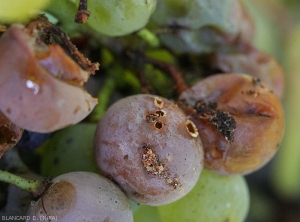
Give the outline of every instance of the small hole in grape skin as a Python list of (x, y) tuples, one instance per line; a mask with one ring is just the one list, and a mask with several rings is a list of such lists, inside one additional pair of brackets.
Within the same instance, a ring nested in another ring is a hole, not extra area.
[(198, 130), (194, 123), (190, 120), (187, 120), (186, 123), (186, 129), (189, 134), (193, 137), (197, 137), (198, 135)]
[(166, 111), (162, 110), (158, 110), (157, 109), (156, 114), (158, 114), (159, 117), (165, 117), (166, 115)]
[(157, 97), (155, 97), (154, 100), (154, 105), (159, 108), (163, 108), (164, 103), (163, 100)]
[(158, 114), (149, 113), (146, 117), (146, 121), (150, 123), (152, 122), (152, 123), (157, 121), (157, 120), (159, 116)]
[(154, 125), (156, 129), (160, 129), (159, 130), (163, 128), (163, 124), (160, 122), (156, 122)]

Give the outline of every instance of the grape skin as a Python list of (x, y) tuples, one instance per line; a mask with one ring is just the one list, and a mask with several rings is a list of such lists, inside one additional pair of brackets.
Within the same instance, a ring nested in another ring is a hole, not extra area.
[(87, 22), (88, 25), (97, 31), (108, 36), (121, 36), (129, 34), (142, 28), (147, 24), (151, 15), (155, 9), (157, 0), (100, 0), (89, 0), (88, 5), (88, 9), (91, 13), (91, 15)]
[(248, 214), (250, 198), (247, 184), (242, 176), (221, 176), (204, 169), (199, 180), (193, 190), (184, 197), (177, 201), (167, 205), (157, 207), (158, 213), (163, 222), (181, 222), (185, 221), (194, 222), (222, 222), (226, 221), (243, 222)]
[[(151, 95), (135, 95), (120, 100), (109, 108), (100, 121), (95, 136), (95, 151), (96, 161), (100, 169), (104, 174), (113, 179), (130, 198), (139, 203), (149, 205), (159, 205), (168, 203), (176, 200), (188, 193), (196, 183), (202, 169), (203, 152), (200, 138), (191, 136), (186, 129), (186, 125), (187, 118), (177, 105), (168, 100)], [(155, 166), (164, 168), (166, 174), (168, 174), (171, 181), (165, 177), (164, 171), (153, 172), (147, 162), (143, 157), (149, 155), (149, 152), (153, 152), (158, 160)], [(163, 122), (161, 130), (154, 127), (156, 123), (146, 119), (148, 115), (158, 110), (164, 111), (166, 116), (159, 119)], [(157, 98), (163, 102), (162, 108), (157, 107), (154, 102)], [(178, 186), (174, 185), (175, 177), (178, 182)], [(142, 148), (148, 144), (151, 149)]]
[[(71, 173), (64, 174), (53, 179), (52, 184), (42, 195), (37, 201), (31, 204), (28, 210), (27, 216), (30, 216), (30, 221), (45, 221), (46, 216), (57, 216), (57, 221), (66, 222), (70, 221), (74, 222), (91, 221), (112, 221), (133, 222), (133, 217), (129, 202), (126, 197), (117, 186), (107, 179), (97, 174), (88, 172), (73, 172)], [(36, 220), (33, 219), (35, 215)]]

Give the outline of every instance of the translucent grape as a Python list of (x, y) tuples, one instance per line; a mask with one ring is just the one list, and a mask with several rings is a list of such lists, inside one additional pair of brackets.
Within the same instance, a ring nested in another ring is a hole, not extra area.
[(175, 202), (162, 206), (157, 207), (158, 212), (163, 222), (181, 222), (185, 221), (194, 222), (223, 222), (227, 221), (234, 222), (243, 222), (248, 214), (249, 206), (249, 193), (247, 185), (243, 177), (239, 176), (219, 176), (207, 170), (203, 170), (199, 180), (194, 188), (186, 196)]
[(135, 95), (120, 100), (111, 106), (103, 116), (98, 125), (95, 137), (95, 153), (98, 166), (103, 173), (114, 180), (128, 196), (138, 203), (149, 205), (156, 205), (168, 203), (176, 200), (183, 196), (190, 191), (197, 181), (202, 168), (203, 153), (202, 146), (197, 130), (194, 125), (185, 115), (177, 105), (166, 99), (151, 95)]
[(263, 83), (257, 78), (241, 74), (221, 74), (211, 76), (199, 82), (192, 87), (181, 94), (179, 99), (181, 102), (185, 111), (190, 114), (192, 119), (200, 132), (199, 135), (202, 141), (205, 154), (204, 164), (206, 168), (225, 175), (232, 174), (246, 174), (254, 171), (260, 168), (268, 162), (274, 155), (278, 149), (284, 132), (284, 112), (280, 101), (276, 95)]
[[(87, 22), (88, 25), (97, 31), (103, 34), (110, 36), (120, 36), (124, 35), (129, 34), (142, 28), (147, 24), (151, 14), (152, 14), (155, 9), (157, 0), (88, 0), (88, 9), (91, 13), (91, 15)], [(77, 0), (77, 4), (79, 1)]]
[(50, 220), (79, 222), (86, 221), (112, 221), (133, 222), (133, 217), (129, 202), (126, 197), (117, 186), (107, 179), (97, 174), (88, 172), (71, 172), (73, 173), (64, 174), (55, 178), (52, 182), (51, 186), (39, 197), (39, 199), (30, 205), (27, 215), (31, 217), (29, 221), (46, 221)]

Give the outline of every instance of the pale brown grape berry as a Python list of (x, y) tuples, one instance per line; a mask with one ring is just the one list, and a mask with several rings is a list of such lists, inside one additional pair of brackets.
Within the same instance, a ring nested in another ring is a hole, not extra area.
[(275, 154), (280, 144), (284, 131), (284, 114), (282, 106), (278, 98), (266, 85), (256, 78), (241, 74), (219, 74), (207, 78), (182, 93), (179, 99), (179, 103), (183, 109), (190, 116), (197, 127), (202, 141), (205, 153), (204, 163), (206, 168), (218, 173), (226, 175), (230, 174), (247, 174), (260, 168), (268, 162)]

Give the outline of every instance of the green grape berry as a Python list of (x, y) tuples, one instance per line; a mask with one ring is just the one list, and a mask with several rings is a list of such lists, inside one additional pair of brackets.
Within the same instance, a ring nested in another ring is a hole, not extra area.
[(81, 123), (76, 125), (63, 129), (52, 134), (46, 143), (42, 146), (40, 150), (41, 156), (41, 173), (46, 176), (55, 177), (62, 174), (75, 171), (82, 171), (97, 172), (97, 168), (95, 162), (93, 154), (93, 139), (96, 128), (96, 124)]
[[(142, 28), (147, 24), (151, 15), (155, 9), (157, 0), (98, 0), (89, 0), (88, 5), (88, 10), (90, 11), (91, 15), (87, 22), (88, 25), (100, 33), (110, 36), (120, 36), (124, 35), (129, 34)], [(79, 1), (75, 1), (78, 3)]]
[(25, 0), (27, 1), (13, 0), (9, 1), (5, 0), (0, 0), (0, 6), (1, 4), (0, 11), (0, 21), (5, 22), (9, 22), (24, 21), (29, 19), (33, 16), (32, 13), (36, 13), (38, 9), (39, 10), (43, 9), (46, 7), (50, 0)]
[(223, 176), (217, 175), (207, 170), (203, 170), (199, 180), (193, 190), (184, 197), (177, 201), (170, 204), (157, 207), (160, 216), (163, 222), (181, 222), (185, 221), (194, 222), (202, 221), (209, 222), (222, 222), (226, 221), (235, 222), (240, 222), (244, 221), (247, 215), (249, 207), (249, 194), (247, 184), (242, 176)]
[(157, 207), (144, 205), (141, 205), (134, 213), (134, 222), (162, 222), (162, 221), (159, 216), (157, 211)]

